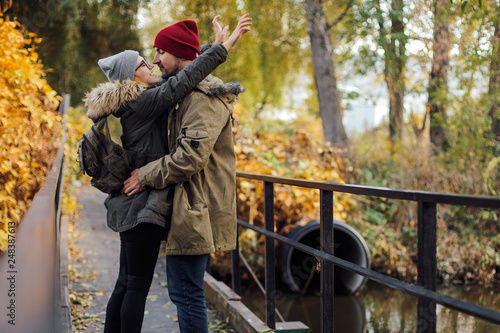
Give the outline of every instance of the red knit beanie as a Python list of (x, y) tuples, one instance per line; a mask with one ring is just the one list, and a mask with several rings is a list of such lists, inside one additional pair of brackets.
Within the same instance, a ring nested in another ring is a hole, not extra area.
[(194, 20), (184, 20), (168, 26), (160, 31), (155, 38), (154, 43), (154, 48), (159, 48), (178, 57), (189, 60), (193, 60), (197, 58), (200, 53), (200, 48), (197, 25)]

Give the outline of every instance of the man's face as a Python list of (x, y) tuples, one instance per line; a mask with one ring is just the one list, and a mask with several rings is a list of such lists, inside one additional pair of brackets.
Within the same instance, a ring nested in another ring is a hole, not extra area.
[(159, 48), (155, 48), (155, 56), (153, 62), (154, 64), (158, 65), (164, 79), (168, 79), (169, 77), (174, 76), (181, 70), (180, 65), (180, 58), (177, 57)]

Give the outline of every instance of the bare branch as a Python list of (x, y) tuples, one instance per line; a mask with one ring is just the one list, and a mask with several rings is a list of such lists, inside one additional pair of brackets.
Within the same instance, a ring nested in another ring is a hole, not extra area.
[(354, 0), (349, 0), (349, 2), (346, 6), (344, 10), (331, 24), (327, 24), (327, 28), (330, 30), (340, 22), (344, 19), (343, 18), (347, 15), (348, 10), (352, 7)]

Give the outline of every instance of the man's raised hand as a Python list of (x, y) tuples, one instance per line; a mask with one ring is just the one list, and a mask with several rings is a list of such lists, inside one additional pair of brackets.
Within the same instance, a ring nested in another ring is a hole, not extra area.
[[(252, 19), (248, 13), (240, 17), (238, 21), (238, 25), (237, 26), (231, 35), (223, 44), (228, 51), (236, 45), (236, 44), (242, 37), (246, 32), (250, 31), (252, 23)], [(220, 34), (224, 35), (229, 27), (227, 25), (223, 30), (218, 22), (220, 15), (218, 15), (213, 19), (214, 28), (216, 31), (216, 40), (217, 38), (217, 30), (220, 29)], [(215, 27), (217, 24), (218, 28)]]

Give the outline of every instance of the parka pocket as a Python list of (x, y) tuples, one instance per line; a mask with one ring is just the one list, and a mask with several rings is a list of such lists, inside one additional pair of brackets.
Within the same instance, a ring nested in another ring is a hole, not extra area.
[(146, 206), (149, 209), (165, 217), (170, 217), (172, 213), (173, 195), (174, 187), (170, 186), (166, 188), (161, 190), (151, 190)]
[(208, 137), (209, 135), (208, 131), (200, 129), (190, 129), (186, 128), (186, 129), (184, 132), (186, 137), (190, 139), (203, 139)]
[(151, 190), (144, 208), (139, 214), (138, 218), (145, 218), (160, 224), (164, 226), (168, 230), (170, 229), (173, 203), (173, 199), (174, 187), (170, 186), (166, 188), (161, 190)]
[(213, 238), (209, 215), (208, 206), (204, 203), (198, 203), (194, 202), (191, 206), (186, 189), (181, 185), (176, 185), (174, 194), (172, 214), (172, 228), (169, 237), (176, 238), (171, 240), (181, 249), (189, 251), (199, 248), (207, 248), (213, 246)]
[(181, 131), (181, 136), (177, 139), (179, 144), (179, 145), (184, 147), (183, 143), (187, 143), (190, 147), (194, 148), (198, 148), (200, 146), (200, 142), (208, 137), (209, 137), (209, 135), (208, 131), (200, 129), (196, 129), (182, 128)]

